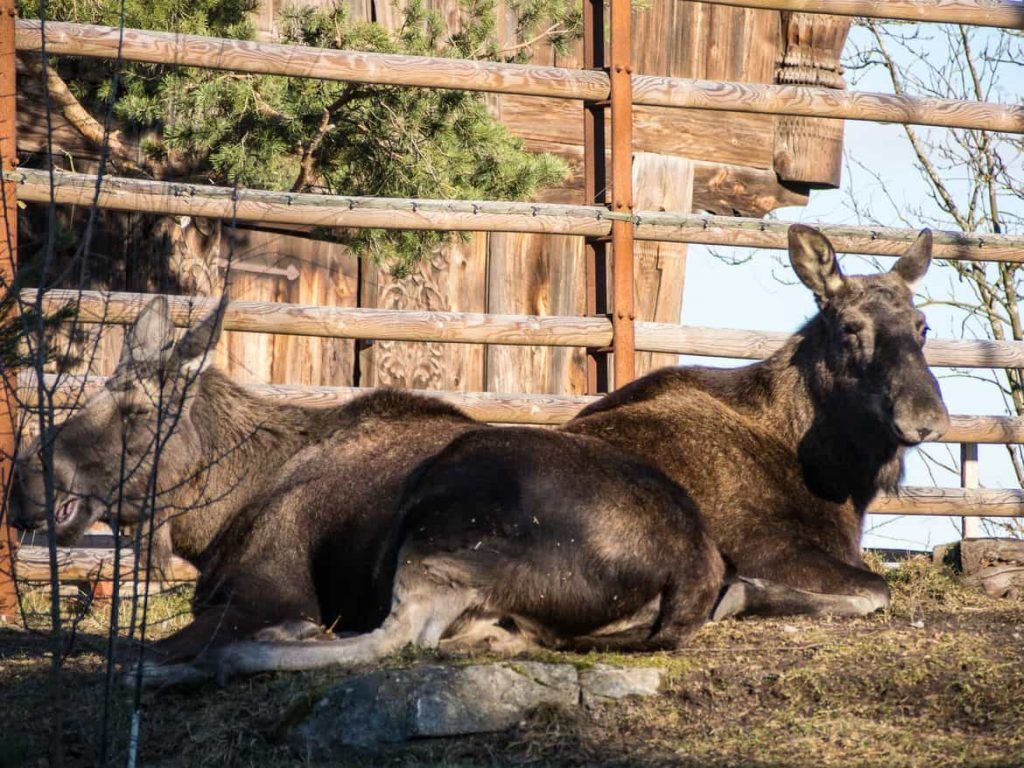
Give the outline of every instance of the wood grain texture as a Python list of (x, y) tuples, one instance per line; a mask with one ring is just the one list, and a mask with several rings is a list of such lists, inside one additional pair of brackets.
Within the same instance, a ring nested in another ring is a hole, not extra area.
[[(400, 85), (512, 93), (587, 99), (606, 99), (610, 90), (607, 75), (598, 72), (459, 59), (356, 52), (133, 29), (120, 30), (113, 27), (50, 21), (46, 25), (46, 48), (48, 53), (110, 59), (121, 57), (125, 60), (152, 63), (383, 85)], [(23, 51), (40, 51), (42, 46), (42, 29), (39, 21), (19, 19), (16, 30), (16, 49)]]
[[(484, 392), (424, 392), (418, 394), (439, 397), (460, 407), (478, 420), (499, 423), (554, 425), (570, 420), (582, 407), (598, 398), (582, 395), (515, 394)], [(987, 444), (1024, 443), (1024, 419), (1002, 416), (952, 415), (951, 428), (937, 442), (948, 443), (971, 442)], [(366, 387), (314, 387), (291, 385), (252, 384), (247, 387), (262, 396), (312, 406), (330, 406), (345, 402), (374, 390)], [(48, 374), (43, 383), (55, 391), (55, 406), (66, 407), (77, 404), (104, 385), (105, 378), (62, 376), (59, 380)], [(33, 407), (37, 401), (33, 374), (24, 371), (19, 378), (19, 395), (25, 408)]]
[(870, 512), (880, 514), (952, 516), (959, 517), (1014, 517), (1024, 515), (1024, 489), (982, 489), (915, 487), (903, 487), (898, 496), (883, 496), (870, 505)]
[[(333, 226), (539, 233), (598, 236), (610, 234), (611, 220), (624, 216), (597, 207), (540, 203), (517, 203), (476, 201), (414, 200), (285, 193), (104, 177), (98, 201), (100, 207), (156, 213), (226, 218), (288, 225)], [(635, 239), (786, 250), (788, 222), (747, 218), (639, 210), (635, 215)], [(934, 253), (937, 258), (979, 261), (1024, 262), (1024, 236), (934, 231)], [(876, 255), (901, 255), (919, 234), (919, 230), (818, 224), (840, 252)], [(87, 174), (58, 173), (53, 193), (58, 204), (91, 205), (97, 177)], [(50, 198), (50, 184), (46, 172), (22, 169), (4, 175), (17, 183), (19, 200), (46, 204)]]
[[(612, 339), (608, 319), (542, 314), (554, 310), (543, 278), (531, 283), (523, 271), (509, 269), (510, 286), (525, 286), (528, 304), (537, 315), (502, 315), (479, 313), (431, 312), (319, 306), (269, 302), (231, 301), (225, 317), (225, 329), (322, 337), (566, 347), (604, 346)], [(640, 351), (756, 360), (766, 358), (785, 343), (790, 335), (782, 332), (714, 328), (654, 322), (636, 322), (636, 345)], [(933, 339), (927, 342), (924, 353), (930, 365), (942, 367), (1024, 368), (1024, 342), (1010, 341)], [(87, 291), (61, 290), (47, 292), (44, 306), (51, 310), (77, 305), (78, 321), (114, 324), (129, 324), (151, 297), (147, 294), (105, 293)], [(214, 308), (215, 299), (171, 296), (167, 298), (174, 323), (185, 327)], [(558, 303), (578, 302), (575, 288)], [(37, 293), (32, 289), (24, 291), (22, 299), (33, 302)], [(499, 292), (493, 300), (512, 301), (506, 290), (506, 299)], [(553, 263), (566, 264), (564, 258)]]
[[(224, 317), (224, 329), (229, 330), (334, 338), (559, 346), (605, 346), (612, 340), (608, 319), (565, 316), (516, 315), (318, 306), (275, 302), (231, 301)], [(146, 294), (65, 290), (52, 290), (45, 294), (43, 306), (46, 311), (55, 312), (66, 307), (74, 307), (79, 323), (131, 324), (153, 296)], [(167, 296), (171, 319), (178, 327), (188, 327), (217, 307), (218, 299), (181, 296)], [(23, 301), (34, 304), (37, 292), (31, 288), (22, 293)]]
[[(410, 275), (396, 279), (386, 268), (364, 263), (362, 274), (362, 299), (363, 305), (397, 313), (404, 310), (410, 315), (424, 311), (441, 316), (464, 313), (485, 317), (487, 234), (475, 234), (468, 241), (450, 243), (420, 262)], [(434, 338), (425, 343), (410, 343), (378, 336), (360, 355), (360, 386), (391, 386), (416, 389), (453, 390), (479, 390), (484, 388), (484, 347), (477, 344), (444, 344), (448, 339)]]
[[(653, 323), (637, 323), (637, 345), (639, 349), (695, 355), (744, 359), (764, 359), (785, 343), (790, 334), (775, 332), (725, 329)], [(925, 355), (929, 365), (941, 367), (1024, 368), (1024, 341), (954, 340), (932, 339), (925, 345)]]
[[(350, 52), (138, 30), (125, 30), (121, 56), (128, 60), (367, 83), (445, 88), (594, 100), (606, 99), (611, 90), (607, 75), (599, 72), (430, 57)], [(639, 105), (908, 123), (1024, 133), (1024, 107), (866, 92), (839, 92), (831, 89), (640, 75), (632, 79), (632, 102)], [(118, 57), (121, 29), (50, 21), (47, 25), (47, 49), (50, 53), (107, 58)], [(41, 23), (33, 20), (18, 20), (16, 34), (18, 50), (37, 51), (42, 47)]]
[[(75, 547), (57, 547), (57, 567), (60, 581), (84, 581), (111, 580), (114, 575), (114, 549)], [(41, 546), (26, 546), (19, 549), (16, 564), (18, 582), (48, 582), (50, 578), (50, 566), (48, 548)], [(167, 581), (194, 581), (198, 575), (196, 569), (181, 558), (172, 557), (168, 566), (161, 571), (161, 579)], [(120, 554), (120, 580), (129, 582), (142, 574), (135, 574), (135, 558), (131, 552), (122, 550)]]
[(1024, 5), (1018, 0), (702, 0), (709, 4), (812, 13), (925, 22), (958, 24), (1013, 29), (1024, 29)]
[[(99, 195), (95, 198), (95, 177), (81, 174), (59, 173), (53, 188), (54, 199), (58, 204), (91, 206), (94, 201), (99, 207), (117, 210), (259, 222), (265, 224), (299, 224), (317, 227), (361, 227), (395, 229), (456, 231), (512, 231), (603, 236), (609, 232), (614, 215), (601, 209), (536, 203), (407, 200), (403, 203), (391, 198), (382, 204), (379, 199), (276, 192), (105, 177)], [(47, 173), (22, 169), (6, 176), (18, 182), (19, 197), (28, 202), (47, 203), (50, 197)]]
[(964, 128), (1012, 133), (1024, 133), (1024, 107), (991, 103), (853, 91), (841, 91), (821, 87), (759, 84), (647, 76), (638, 76), (634, 78), (633, 102), (643, 105), (780, 115), (785, 115)]
[[(686, 268), (687, 245), (671, 243), (655, 243), (648, 241), (634, 244), (635, 309), (637, 320), (665, 323), (677, 323), (681, 317)], [(678, 157), (637, 152), (633, 158), (633, 178), (634, 200), (637, 208), (645, 210), (671, 210), (690, 211), (693, 205), (694, 167), (693, 162)], [(658, 368), (678, 364), (678, 355), (638, 352), (636, 356), (636, 375), (641, 376)]]

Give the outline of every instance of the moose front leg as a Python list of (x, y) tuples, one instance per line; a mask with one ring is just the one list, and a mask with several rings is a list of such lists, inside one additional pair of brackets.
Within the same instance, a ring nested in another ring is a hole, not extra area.
[(882, 577), (866, 569), (849, 565), (821, 551), (806, 549), (789, 557), (782, 557), (747, 570), (738, 565), (739, 574), (727, 582), (712, 613), (713, 620), (742, 616), (825, 615), (851, 617), (864, 616), (887, 607), (890, 599), (889, 587)]

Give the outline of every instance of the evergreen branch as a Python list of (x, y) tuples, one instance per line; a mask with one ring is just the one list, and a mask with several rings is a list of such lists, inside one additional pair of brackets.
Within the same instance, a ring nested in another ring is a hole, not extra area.
[(102, 149), (106, 141), (111, 161), (120, 172), (148, 175), (144, 169), (136, 163), (122, 141), (119, 131), (113, 130), (107, 133), (102, 124), (98, 121), (85, 109), (53, 66), (44, 66), (41, 59), (36, 56), (20, 57), (31, 75), (41, 80), (45, 76), (51, 101), (59, 107), (62, 115), (84, 139), (98, 149)]

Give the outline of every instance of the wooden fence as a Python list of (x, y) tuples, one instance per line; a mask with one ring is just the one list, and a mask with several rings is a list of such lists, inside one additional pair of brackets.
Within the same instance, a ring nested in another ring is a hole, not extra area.
[[(620, 386), (634, 376), (633, 356), (636, 350), (759, 359), (768, 356), (786, 337), (781, 334), (638, 322), (633, 317), (633, 239), (784, 249), (786, 223), (634, 209), (631, 174), (633, 105), (880, 121), (1024, 133), (1024, 107), (809, 87), (709, 81), (633, 74), (629, 0), (611, 0), (609, 57), (605, 60), (603, 2), (584, 0), (585, 70), (342, 51), (65, 23), (45, 23), (45, 48), (48, 53), (376, 84), (457, 89), (584, 100), (586, 205), (363, 198), (243, 190), (74, 174), (48, 174), (14, 167), (14, 52), (43, 50), (44, 28), (40, 21), (14, 20), (13, 0), (0, 0), (0, 135), (7, 237), (0, 237), (0, 264), (14, 263), (13, 201), (93, 206), (119, 210), (315, 226), (556, 233), (586, 237), (590, 317), (539, 317), (333, 308), (252, 302), (232, 302), (225, 319), (227, 329), (344, 338), (586, 347), (589, 354), (589, 397), (482, 393), (432, 393), (456, 403), (481, 420), (505, 423), (558, 424), (613, 384)], [(977, 443), (1024, 442), (1024, 422), (1018, 418), (957, 415), (943, 442), (961, 442), (964, 472), (962, 488), (910, 488), (874, 503), (872, 512), (970, 517), (1021, 515), (1024, 491), (974, 489)], [(1024, 29), (1024, 8), (1019, 2), (976, 0), (709, 0), (726, 5)], [(930, 341), (925, 351), (932, 366), (1024, 367), (1024, 343), (965, 341)], [(1024, 237), (952, 232), (935, 234), (937, 257), (981, 261), (1024, 261)], [(131, 323), (145, 298), (140, 295), (50, 291), (43, 298), (47, 310), (73, 304), (82, 322)], [(821, 226), (840, 251), (888, 256), (900, 253), (917, 233), (906, 229)], [(337, 403), (366, 390), (261, 385), (261, 393), (303, 403)], [(107, 566), (101, 553), (62, 549), (58, 562), (65, 578), (96, 578)], [(204, 300), (169, 296), (175, 322), (183, 326), (208, 307)], [(22, 577), (49, 579), (49, 561), (26, 547), (20, 558)], [(66, 378), (52, 383), (72, 400), (101, 381)], [(605, 169), (603, 128), (606, 109), (611, 117), (611, 162)], [(599, 286), (610, 265), (613, 304), (609, 306)], [(13, 415), (0, 406), (0, 433), (12, 432)], [(172, 568), (171, 579), (190, 575), (179, 562)], [(34, 390), (30, 376), (18, 382), (28, 397)], [(610, 200), (603, 192), (610, 174)], [(609, 348), (615, 376), (609, 377)]]

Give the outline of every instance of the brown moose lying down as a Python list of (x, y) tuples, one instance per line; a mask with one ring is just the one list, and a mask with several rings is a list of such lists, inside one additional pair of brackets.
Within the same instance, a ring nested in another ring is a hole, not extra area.
[[(53, 519), (59, 541), (73, 543), (97, 518), (150, 527), (157, 553), (175, 552), (199, 567), (193, 623), (152, 647), (135, 672), (148, 684), (187, 682), (236, 673), (370, 662), (411, 643), (426, 647), (480, 643), (511, 652), (536, 644), (562, 648), (675, 649), (707, 618), (786, 613), (862, 615), (887, 605), (887, 585), (862, 564), (859, 545), (865, 510), (877, 491), (898, 485), (905, 448), (943, 433), (948, 415), (922, 352), (927, 326), (911, 295), (930, 263), (931, 236), (926, 230), (887, 274), (845, 277), (825, 236), (796, 224), (790, 230), (790, 258), (799, 277), (813, 293), (821, 311), (766, 361), (730, 370), (701, 367), (663, 369), (604, 397), (558, 431), (488, 427), (435, 400), (397, 391), (380, 391), (336, 408), (307, 408), (259, 398), (202, 363), (219, 336), (219, 313), (209, 316), (175, 343), (165, 301), (155, 298), (129, 331), (119, 367), (106, 386), (50, 438), (56, 494)], [(41, 451), (30, 451), (19, 465), (13, 520), (22, 527), (46, 526)]]

